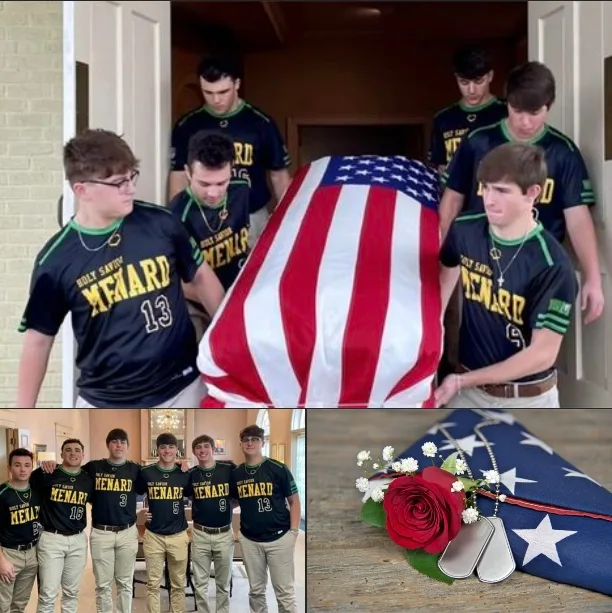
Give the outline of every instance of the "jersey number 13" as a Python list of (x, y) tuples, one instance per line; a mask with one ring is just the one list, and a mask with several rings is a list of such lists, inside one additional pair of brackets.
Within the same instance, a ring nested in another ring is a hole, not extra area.
[(161, 328), (169, 328), (173, 322), (173, 317), (168, 298), (161, 294), (154, 299), (145, 299), (141, 305), (141, 311), (144, 315), (146, 332), (150, 334), (157, 331)]

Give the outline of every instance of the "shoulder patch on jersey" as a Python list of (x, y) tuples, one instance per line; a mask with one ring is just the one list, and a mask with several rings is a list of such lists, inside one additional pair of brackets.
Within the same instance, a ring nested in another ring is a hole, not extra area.
[(554, 298), (549, 301), (548, 310), (549, 313), (554, 313), (566, 317), (570, 315), (572, 308), (571, 303), (555, 298)]

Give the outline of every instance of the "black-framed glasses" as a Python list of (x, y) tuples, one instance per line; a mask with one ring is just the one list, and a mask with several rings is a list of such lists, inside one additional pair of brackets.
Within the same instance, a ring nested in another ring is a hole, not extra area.
[(103, 185), (116, 188), (119, 191), (124, 191), (130, 184), (135, 186), (141, 173), (138, 171), (133, 171), (130, 176), (123, 179), (117, 182), (112, 182), (90, 179), (83, 181), (83, 183), (89, 183), (94, 184)]
[(241, 439), (242, 444), (243, 443), (248, 443), (252, 442), (255, 443), (261, 441), (261, 438), (257, 437), (245, 437)]

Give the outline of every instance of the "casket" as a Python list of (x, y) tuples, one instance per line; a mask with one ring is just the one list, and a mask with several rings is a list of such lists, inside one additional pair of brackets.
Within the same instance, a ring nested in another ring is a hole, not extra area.
[(202, 339), (197, 363), (210, 394), (202, 406), (338, 408), (433, 407), (432, 385), (442, 350), (442, 321), (438, 258), (439, 254), (438, 185), (437, 175), (421, 162), (400, 157), (348, 156), (321, 158), (299, 169)]
[[(441, 424), (461, 448), (474, 477), (482, 478), (484, 472), (493, 469), (485, 444), (474, 432), (474, 427), (489, 418), (499, 419), (500, 423), (480, 428), (490, 445), (497, 463), (500, 476), (500, 493), (507, 497), (499, 506), (498, 515), (504, 523), (517, 570), (554, 581), (612, 595), (612, 493), (589, 476), (583, 467), (576, 467), (555, 452), (545, 441), (535, 436), (510, 413), (502, 411), (457, 409), (446, 416), (398, 456), (402, 458), (412, 457), (423, 464), (424, 458), (421, 447), (426, 442), (435, 442), (439, 454), (445, 458), (456, 451), (456, 446), (440, 430)], [(477, 505), (483, 515), (492, 516), (494, 509), (494, 492), (478, 495)], [(377, 473), (377, 483), (383, 483), (384, 473)]]

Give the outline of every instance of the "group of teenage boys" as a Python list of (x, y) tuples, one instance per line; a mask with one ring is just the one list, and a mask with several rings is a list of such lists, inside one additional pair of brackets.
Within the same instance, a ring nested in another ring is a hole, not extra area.
[[(53, 343), (65, 316), (70, 312), (77, 345), (76, 365), (79, 370), (77, 408), (198, 407), (207, 393), (197, 367), (198, 344), (225, 295), (232, 286), (268, 216), (290, 184), (289, 155), (274, 119), (240, 98), (240, 69), (230, 58), (205, 58), (197, 72), (205, 103), (179, 119), (173, 128), (168, 207), (134, 201), (139, 162), (128, 145), (115, 133), (91, 129), (70, 139), (64, 149), (64, 170), (75, 196), (76, 214), (44, 247), (37, 256), (21, 327), (25, 333), (18, 382), (18, 406), (35, 407)], [(435, 115), (428, 163), (439, 171), (443, 190), (440, 207), (442, 309), (446, 309), (446, 348), (435, 395), (437, 406), (559, 406), (555, 364), (579, 291), (586, 324), (602, 315), (604, 301), (596, 235), (591, 210), (596, 200), (581, 152), (572, 140), (546, 122), (556, 96), (555, 78), (547, 66), (531, 61), (513, 69), (507, 78), (504, 101), (491, 94), (492, 64), (485, 50), (472, 47), (457, 52), (452, 66), (462, 99)], [(580, 263), (583, 284), (578, 289), (574, 267), (562, 243), (567, 235)]]
[[(214, 459), (214, 439), (207, 435), (196, 436), (191, 445), (198, 464), (190, 469), (185, 461), (177, 461), (178, 441), (172, 433), (161, 433), (156, 440), (158, 463), (142, 466), (125, 458), (130, 444), (124, 429), (111, 429), (106, 438), (109, 457), (84, 463), (84, 446), (77, 438), (64, 441), (61, 448), (61, 463), (45, 462), (34, 470), (32, 453), (26, 449), (14, 449), (9, 456), (10, 479), (0, 487), (0, 613), (23, 613), (30, 599), (34, 583), (38, 577), (38, 600), (36, 613), (52, 613), (61, 591), (62, 613), (76, 613), (82, 578), (90, 548), (95, 582), (96, 613), (113, 613), (112, 588), (115, 583), (117, 613), (129, 613), (132, 609), (133, 580), (139, 541), (137, 522), (137, 495), (146, 496), (146, 522), (142, 540), (147, 579), (146, 613), (160, 613), (160, 588), (167, 566), (171, 613), (184, 613), (187, 564), (191, 560), (197, 610), (228, 613), (234, 546), (233, 516), (236, 505), (240, 507), (239, 543), (249, 583), (249, 606), (254, 613), (267, 612), (266, 591), (269, 573), (280, 613), (297, 613), (294, 573), (294, 552), (300, 524), (300, 501), (294, 478), (286, 465), (263, 455), (264, 431), (254, 424), (240, 431), (240, 443), (245, 461), (239, 465)], [(217, 603), (209, 602), (208, 591), (213, 562)], [(192, 526), (189, 532), (185, 504), (191, 498)], [(91, 505), (91, 529), (87, 540), (87, 503)]]

